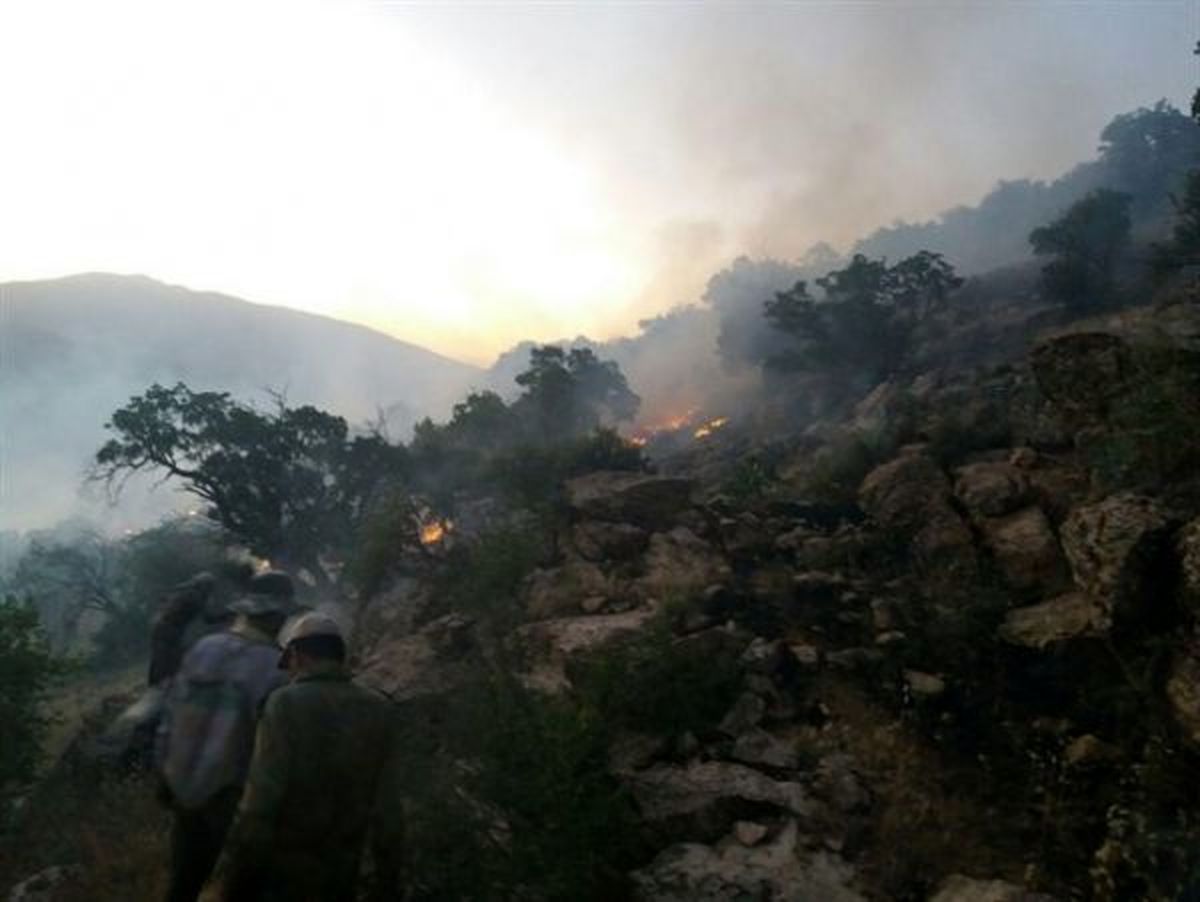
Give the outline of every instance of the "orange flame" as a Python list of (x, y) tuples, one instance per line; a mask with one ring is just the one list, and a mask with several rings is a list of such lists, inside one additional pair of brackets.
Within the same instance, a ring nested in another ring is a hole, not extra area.
[(419, 539), (422, 544), (428, 546), (437, 544), (444, 540), (453, 526), (451, 521), (434, 520), (423, 524), (419, 528)]
[(723, 427), (728, 423), (728, 417), (717, 417), (706, 422), (696, 429), (693, 434), (697, 440), (705, 438), (709, 436), (714, 432)]

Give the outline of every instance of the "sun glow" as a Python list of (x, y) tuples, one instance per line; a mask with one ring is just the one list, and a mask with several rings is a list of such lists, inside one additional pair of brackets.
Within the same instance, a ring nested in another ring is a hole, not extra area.
[(42, 278), (89, 270), (147, 273), (163, 280), (354, 320), (474, 360), (531, 334), (598, 329), (636, 289), (641, 276), (589, 170), (534, 124), (514, 120), (475, 73), (457, 67), (425, 43), (413, 23), (379, 5), (309, 1), (185, 4), (117, 0), (104, 4), (51, 2), (0, 6), (0, 31), (8, 38), (0, 63), (0, 92), (8, 138), (0, 186), (9, 215), (0, 219), (0, 270), (5, 278)]

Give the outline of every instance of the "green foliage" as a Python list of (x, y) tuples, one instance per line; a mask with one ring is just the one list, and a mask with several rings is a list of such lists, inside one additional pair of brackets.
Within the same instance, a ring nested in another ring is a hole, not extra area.
[(963, 284), (951, 265), (935, 252), (923, 251), (889, 268), (884, 260), (872, 260), (858, 253), (847, 266), (816, 280), (827, 296), (822, 303), (811, 297), (805, 282), (797, 282), (790, 291), (780, 292), (765, 304), (765, 315), (775, 328), (792, 338), (791, 349), (766, 361), (776, 368), (823, 373), (875, 385), (897, 371), (911, 353), (914, 334), (944, 308), (951, 294)]
[(533, 435), (548, 444), (588, 433), (599, 426), (631, 419), (636, 413), (641, 400), (630, 389), (617, 364), (611, 361), (600, 361), (589, 348), (574, 348), (568, 352), (557, 346), (547, 345), (531, 350), (529, 369), (516, 376), (516, 382), (526, 390), (514, 406), (519, 415), (532, 425)]
[(1111, 404), (1105, 429), (1094, 434), (1082, 447), (1096, 484), (1107, 489), (1132, 488), (1160, 489), (1191, 479), (1200, 463), (1200, 451), (1195, 443), (1181, 438), (1200, 434), (1200, 355), (1167, 347), (1144, 346), (1134, 351), (1134, 376), (1129, 381), (1130, 388)]
[(623, 791), (607, 772), (608, 731), (596, 714), (566, 698), (540, 695), (496, 671), (447, 700), (437, 713), (443, 728), (433, 742), (428, 731), (413, 737), (416, 752), (410, 773), (408, 854), (411, 891), (415, 899), (457, 899), (604, 900), (627, 897), (626, 873), (639, 859), (634, 811)]
[(1114, 291), (1113, 272), (1119, 255), (1128, 244), (1131, 226), (1129, 211), (1131, 195), (1106, 189), (1097, 189), (1071, 206), (1061, 218), (1030, 233), (1029, 240), (1036, 255), (1054, 257), (1042, 270), (1042, 285), (1048, 296), (1071, 308), (1099, 307), (1113, 300)]
[(571, 679), (584, 706), (594, 711), (611, 728), (668, 736), (691, 732), (699, 735), (712, 730), (736, 699), (741, 689), (740, 669), (736, 657), (727, 651), (714, 651), (710, 646), (674, 639), (665, 620), (627, 640), (584, 658), (572, 667)]
[(38, 764), (41, 744), (48, 722), (40, 707), (51, 682), (63, 673), (66, 664), (51, 653), (32, 603), (9, 596), (0, 601), (0, 723), (4, 723), (4, 741), (0, 745), (0, 789), (26, 781), (31, 778)]
[(832, 503), (852, 502), (857, 500), (858, 489), (867, 474), (888, 459), (895, 446), (889, 436), (881, 435), (855, 434), (835, 440), (815, 456), (802, 480), (801, 493), (808, 500)]
[(483, 535), (473, 542), (453, 549), (446, 567), (441, 572), (435, 595), (440, 606), (448, 610), (463, 611), (482, 617), (500, 632), (515, 625), (522, 618), (516, 599), (520, 584), (533, 569), (544, 552), (545, 542), (538, 526), (533, 524), (522, 528), (514, 527), (494, 530)]
[(407, 454), (378, 435), (350, 436), (346, 421), (310, 406), (291, 408), (280, 402), (276, 411), (267, 414), (235, 401), (226, 393), (194, 392), (181, 383), (171, 388), (155, 385), (114, 413), (106, 427), (115, 434), (96, 454), (94, 477), (113, 485), (130, 473), (148, 469), (180, 480), (186, 490), (209, 504), (206, 515), (244, 542), (255, 553), (292, 569), (306, 568), (318, 580), (328, 579), (320, 563), (322, 552), (341, 549), (376, 489), (403, 473)]
[(1152, 246), (1152, 262), (1157, 275), (1161, 276), (1181, 268), (1200, 266), (1200, 169), (1193, 169), (1187, 176), (1181, 193), (1172, 196), (1175, 218), (1169, 241)]
[[(11, 585), (32, 598), (57, 647), (65, 647), (83, 639), (90, 643), (89, 663), (98, 667), (120, 666), (143, 657), (148, 650), (150, 626), (157, 603), (170, 588), (201, 571), (217, 572), (226, 565), (224, 536), (213, 525), (198, 518), (179, 518), (115, 541), (89, 529), (35, 540), (18, 562)], [(81, 636), (81, 629), (89, 617), (99, 622), (90, 633)]]
[(640, 449), (628, 443), (613, 429), (599, 428), (590, 435), (569, 439), (549, 447), (519, 447), (496, 455), (485, 470), (488, 481), (512, 501), (537, 510), (550, 510), (558, 504), (563, 480), (598, 470), (640, 470), (645, 468), (646, 462)]

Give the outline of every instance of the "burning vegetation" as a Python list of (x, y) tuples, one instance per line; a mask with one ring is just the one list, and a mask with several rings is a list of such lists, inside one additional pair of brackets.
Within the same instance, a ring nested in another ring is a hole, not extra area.
[(692, 439), (697, 441), (705, 439), (728, 424), (730, 418), (723, 416), (708, 418), (703, 417), (698, 408), (692, 408), (681, 414), (670, 416), (658, 422), (639, 427), (628, 440), (633, 446), (644, 447), (658, 439), (679, 437), (685, 432), (690, 433)]

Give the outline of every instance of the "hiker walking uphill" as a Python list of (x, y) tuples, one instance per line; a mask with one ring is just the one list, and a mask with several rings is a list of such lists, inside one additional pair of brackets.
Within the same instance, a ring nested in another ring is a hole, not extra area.
[(283, 651), (279, 666), (286, 668), (292, 682), (270, 695), (261, 718), (246, 787), (226, 850), (224, 898), (228, 902), (337, 902), (356, 899), (359, 863), (366, 834), (373, 832), (377, 899), (396, 899), (396, 862), (400, 840), (398, 814), (377, 803), (388, 777), (392, 746), (392, 707), (384, 697), (352, 683), (345, 668), (346, 647), (338, 625), (324, 614), (308, 613), (289, 625), (280, 639)]
[(213, 869), (240, 796), (252, 752), (257, 716), (268, 694), (285, 681), (277, 665), (279, 651), (274, 639), (293, 609), (293, 583), (284, 572), (266, 572), (251, 579), (247, 594), (229, 606), (237, 617), (230, 629), (203, 637), (187, 652), (169, 690), (163, 723), (160, 727), (158, 757), (164, 795), (174, 814), (171, 842), (171, 871), (167, 902), (194, 902)]

